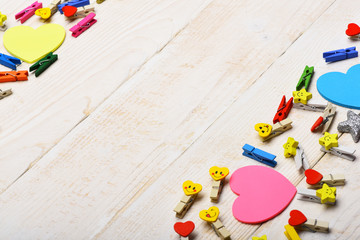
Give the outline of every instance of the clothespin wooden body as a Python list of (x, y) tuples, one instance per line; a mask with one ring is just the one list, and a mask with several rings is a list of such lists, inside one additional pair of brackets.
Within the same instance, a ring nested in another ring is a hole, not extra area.
[(283, 146), (284, 150), (284, 156), (287, 158), (293, 156), (294, 156), (296, 168), (299, 170), (302, 168), (305, 170), (309, 168), (310, 167), (306, 156), (304, 152), (304, 149), (300, 146), (299, 142), (295, 141), (294, 138), (289, 137), (287, 141)]
[(63, 12), (62, 8), (66, 6), (72, 6), (77, 8), (80, 7), (85, 6), (90, 4), (90, 1), (88, 0), (74, 0), (61, 4), (58, 5), (58, 9), (61, 14), (63, 14)]
[(328, 62), (333, 62), (348, 59), (358, 57), (358, 51), (356, 51), (356, 47), (349, 47), (351, 48), (341, 49), (325, 52), (323, 54), (323, 58), (325, 58), (325, 61)]
[(306, 91), (308, 90), (311, 80), (312, 77), (314, 73), (314, 67), (309, 67), (306, 65), (305, 69), (304, 69), (299, 81), (298, 82), (296, 87), (296, 91), (298, 91), (304, 87)]
[(328, 174), (323, 176), (323, 175), (315, 170), (311, 169), (307, 169), (305, 172), (306, 180), (307, 183), (313, 187), (320, 187), (325, 183), (329, 185), (330, 186), (341, 186), (345, 185), (345, 176), (342, 174)]
[(201, 219), (207, 222), (211, 225), (215, 232), (221, 239), (226, 240), (230, 240), (230, 232), (226, 229), (222, 223), (218, 218), (219, 214), (219, 210), (217, 207), (213, 206), (212, 208), (211, 206), (208, 210), (204, 210), (200, 211), (199, 215)]
[(0, 72), (0, 83), (5, 82), (25, 81), (28, 80), (28, 71), (7, 71), (3, 72)]
[(7, 20), (7, 16), (3, 14), (2, 15), (0, 11), (0, 31), (4, 31), (7, 30), (7, 25), (6, 27), (5, 21)]
[(320, 150), (324, 152), (330, 153), (339, 157), (352, 161), (356, 158), (354, 154), (356, 150), (348, 147), (343, 146), (339, 146), (338, 142), (338, 138), (337, 134), (330, 134), (327, 132), (325, 132), (323, 138), (322, 136), (319, 140), (320, 145), (322, 145), (322, 146)]
[(292, 128), (292, 120), (288, 118), (287, 118), (283, 120), (279, 122), (278, 122), (272, 126), (272, 125), (264, 123), (259, 123), (255, 125), (255, 130), (258, 131), (259, 135), (261, 138), (263, 142), (264, 142), (283, 133)]
[(188, 210), (191, 206), (196, 198), (198, 194), (202, 189), (202, 186), (199, 184), (193, 183), (192, 181), (188, 180), (183, 183), (183, 190), (185, 194), (177, 205), (174, 210), (176, 213), (176, 217), (181, 218), (183, 218)]
[(3, 91), (0, 89), (0, 100), (1, 100), (6, 97), (11, 95), (12, 94), (12, 90), (10, 89)]
[(37, 77), (42, 73), (51, 65), (58, 59), (58, 55), (54, 54), (51, 51), (50, 53), (45, 56), (45, 57), (41, 59), (37, 62), (31, 66), (29, 70), (30, 72), (35, 71), (35, 76)]
[(286, 100), (286, 99), (285, 95), (284, 95), (281, 101), (276, 114), (273, 120), (273, 122), (274, 124), (287, 118), (288, 115), (293, 105), (293, 98), (290, 98), (287, 103)]
[(219, 196), (222, 190), (226, 176), (229, 174), (229, 169), (225, 167), (221, 168), (217, 167), (218, 166), (214, 166), (209, 169), (210, 176), (214, 179), (213, 180), (212, 187), (210, 195), (210, 198), (212, 202), (218, 202)]
[(329, 223), (324, 221), (319, 221), (316, 219), (308, 219), (301, 211), (297, 210), (292, 210), (290, 213), (290, 217), (288, 221), (289, 225), (293, 226), (295, 229), (300, 230), (305, 230), (313, 232), (328, 232), (329, 230)]
[(180, 236), (180, 240), (189, 240), (189, 237), (188, 237), (194, 229), (195, 228), (195, 224), (191, 221), (189, 221), (182, 223), (183, 222), (178, 222), (174, 224), (174, 228), (175, 232), (179, 234)]
[(48, 19), (53, 15), (55, 14), (58, 9), (58, 6), (61, 2), (61, 0), (53, 0), (46, 8), (42, 8), (38, 9), (35, 11), (35, 15), (39, 16), (44, 19)]
[(324, 111), (322, 116), (318, 118), (316, 122), (314, 124), (311, 129), (312, 132), (315, 132), (319, 127), (323, 126), (322, 131), (322, 133), (326, 132), (329, 128), (333, 120), (336, 113), (336, 108), (337, 107), (333, 106), (329, 101)]
[(294, 227), (288, 224), (284, 226), (285, 230), (285, 232), (284, 233), (288, 240), (301, 240), (301, 239), (297, 233)]
[(96, 14), (92, 12), (77, 24), (71, 28), (70, 29), (71, 33), (72, 31), (72, 36), (76, 38), (77, 37), (80, 35), (94, 24), (98, 21), (97, 20), (93, 18), (97, 15)]
[(5, 66), (14, 70), (16, 70), (17, 66), (21, 64), (21, 60), (17, 58), (13, 57), (12, 56), (0, 53), (0, 64), (4, 65)]
[(70, 19), (83, 18), (84, 18), (90, 14), (90, 13), (94, 12), (94, 7), (93, 5), (89, 5), (89, 6), (80, 7), (76, 9), (76, 11), (73, 15), (69, 16), (67, 16), (69, 20)]
[(310, 111), (319, 112), (323, 112), (327, 105), (323, 103), (317, 102), (319, 103), (315, 103), (315, 102), (303, 104), (302, 102), (297, 102), (293, 104), (293, 106), (294, 108), (299, 109)]
[(321, 189), (315, 190), (299, 188), (297, 192), (299, 195), (298, 199), (301, 200), (314, 202), (319, 203), (327, 204), (331, 205), (335, 205), (336, 199), (336, 188), (334, 187), (330, 187), (325, 183), (324, 182)]
[(251, 158), (257, 161), (272, 167), (275, 167), (277, 163), (274, 159), (276, 158), (276, 156), (267, 152), (263, 151), (248, 144), (246, 144), (241, 148), (244, 150), (243, 155), (247, 157)]
[(20, 21), (22, 24), (32, 16), (34, 15), (36, 10), (42, 8), (42, 3), (40, 3), (36, 1), (31, 5), (26, 8), (15, 15), (15, 19)]

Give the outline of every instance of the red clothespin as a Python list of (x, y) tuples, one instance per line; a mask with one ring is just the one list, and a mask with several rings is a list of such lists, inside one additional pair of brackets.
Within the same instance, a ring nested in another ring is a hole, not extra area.
[(76, 38), (77, 37), (80, 35), (94, 24), (98, 21), (97, 20), (93, 18), (97, 15), (95, 13), (91, 13), (87, 16), (77, 24), (71, 28), (70, 29), (71, 33), (72, 31), (72, 36)]
[(356, 24), (355, 23), (352, 23), (348, 24), (348, 27), (345, 33), (351, 38), (357, 38), (355, 39), (359, 38), (360, 31), (360, 27)]
[(16, 14), (15, 17), (16, 20), (20, 19), (20, 20), (22, 24), (32, 16), (34, 15), (36, 10), (42, 8), (42, 3), (38, 3), (37, 1), (31, 5), (23, 10)]
[(290, 98), (288, 102), (286, 102), (286, 98), (285, 95), (284, 95), (280, 103), (279, 107), (275, 116), (273, 120), (273, 122), (274, 124), (283, 120), (286, 119), (293, 105), (293, 97)]
[(10, 71), (0, 72), (0, 83), (5, 82), (25, 81), (28, 80), (28, 71), (24, 70), (26, 71)]

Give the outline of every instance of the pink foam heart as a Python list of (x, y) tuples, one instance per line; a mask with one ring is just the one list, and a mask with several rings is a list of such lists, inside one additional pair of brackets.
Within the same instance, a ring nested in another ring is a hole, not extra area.
[(234, 201), (232, 209), (234, 217), (241, 222), (253, 224), (265, 222), (281, 213), (290, 203), (294, 197), (297, 191), (294, 185), (280, 173), (268, 167), (260, 166), (248, 166), (237, 169), (232, 175), (230, 179), (230, 186), (233, 192), (240, 196)]

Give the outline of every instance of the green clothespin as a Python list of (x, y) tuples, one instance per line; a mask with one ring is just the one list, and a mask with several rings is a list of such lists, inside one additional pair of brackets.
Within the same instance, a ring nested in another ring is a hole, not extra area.
[(296, 87), (296, 91), (298, 91), (303, 87), (305, 87), (306, 92), (307, 91), (309, 87), (310, 83), (312, 77), (314, 72), (314, 68), (313, 66), (311, 67), (306, 66), (303, 72), (299, 81), (298, 82)]
[(58, 59), (58, 55), (54, 54), (52, 53), (54, 52), (51, 52), (44, 57), (45, 58), (40, 59), (40, 60), (30, 67), (29, 71), (31, 72), (35, 70), (35, 76), (37, 77), (42, 73), (51, 65)]

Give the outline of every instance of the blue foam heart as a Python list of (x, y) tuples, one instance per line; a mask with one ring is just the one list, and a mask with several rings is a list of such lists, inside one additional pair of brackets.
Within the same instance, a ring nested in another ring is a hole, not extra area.
[(317, 89), (321, 96), (327, 100), (335, 104), (345, 107), (349, 108), (360, 109), (360, 64), (358, 64), (353, 66), (348, 70), (346, 74), (339, 72), (331, 72), (321, 75), (317, 81)]

